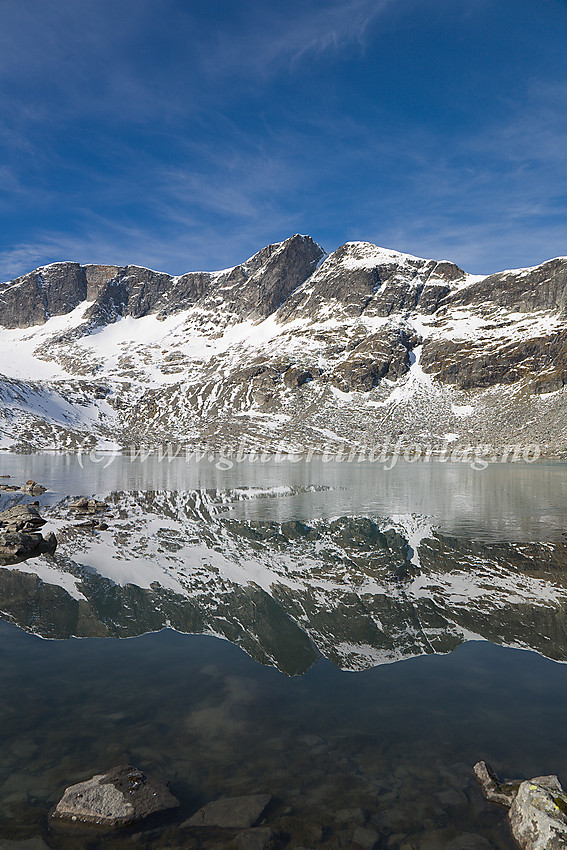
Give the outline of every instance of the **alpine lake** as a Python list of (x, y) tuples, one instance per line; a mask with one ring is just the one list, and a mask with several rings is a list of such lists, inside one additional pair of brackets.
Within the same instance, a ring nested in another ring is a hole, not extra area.
[[(567, 783), (567, 547), (566, 543), (567, 463), (496, 463), (479, 470), (466, 463), (325, 463), (323, 459), (225, 463), (215, 459), (3, 454), (0, 462), (5, 485), (37, 481), (48, 489), (38, 497), (17, 490), (0, 492), (0, 510), (34, 501), (58, 539), (56, 554), (0, 567), (0, 848), (30, 850), (243, 848), (236, 830), (192, 830), (181, 825), (202, 805), (221, 798), (263, 793), (273, 795), (260, 823), (274, 830), (273, 848), (351, 848), (356, 830), (363, 850), (510, 850), (513, 846), (504, 811), (484, 801), (471, 766), (483, 758), (502, 775), (520, 779), (554, 772)], [(124, 763), (168, 782), (181, 807), (157, 820), (114, 831), (53, 828), (49, 813), (67, 787)], [(107, 502), (101, 529), (68, 507), (80, 495)]]

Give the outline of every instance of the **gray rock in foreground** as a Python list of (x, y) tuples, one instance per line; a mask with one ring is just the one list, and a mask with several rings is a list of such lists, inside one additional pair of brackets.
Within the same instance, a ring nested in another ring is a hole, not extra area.
[(474, 766), (473, 771), (481, 786), (487, 800), (509, 807), (508, 818), (513, 836), (521, 850), (567, 850), (567, 795), (563, 790), (557, 776), (553, 775), (536, 777), (530, 780), (514, 782), (500, 782), (492, 769), (484, 762), (479, 762)]
[(508, 815), (513, 836), (523, 850), (565, 850), (567, 846), (567, 795), (563, 790), (557, 777), (552, 775), (540, 777), (522, 782)]
[(181, 825), (185, 827), (207, 827), (230, 828), (249, 828), (255, 825), (264, 810), (272, 798), (270, 794), (263, 794), (223, 799), (209, 803), (200, 809), (190, 818)]
[(110, 828), (116, 828), (137, 822), (149, 816), (178, 807), (180, 803), (169, 791), (165, 782), (152, 780), (135, 768), (129, 765), (116, 767), (104, 774), (96, 775), (90, 779), (67, 788), (51, 815), (53, 819), (76, 823), (87, 823)]
[(44, 538), (37, 530), (47, 523), (41, 516), (35, 505), (16, 505), (0, 513), (0, 564), (5, 565), (18, 562), (43, 554), (53, 554), (57, 545), (57, 540), (52, 532)]

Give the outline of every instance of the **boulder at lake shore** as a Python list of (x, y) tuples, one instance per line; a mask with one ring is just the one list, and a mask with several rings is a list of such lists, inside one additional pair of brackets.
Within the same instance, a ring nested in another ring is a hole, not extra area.
[(4, 532), (31, 532), (35, 531), (46, 523), (46, 520), (42, 518), (36, 506), (34, 505), (15, 505), (0, 513), (0, 529)]
[(41, 554), (48, 554), (52, 555), (55, 551), (57, 544), (57, 539), (52, 531), (45, 538), (39, 533), (10, 532), (8, 533), (0, 533), (0, 563), (8, 564), (20, 562), (29, 558), (35, 557)]
[(7, 565), (20, 562), (42, 554), (54, 554), (58, 541), (52, 531), (45, 538), (37, 531), (47, 522), (40, 515), (35, 505), (16, 505), (0, 513), (0, 565)]
[(21, 487), (21, 491), (33, 495), (41, 495), (47, 491), (47, 488), (40, 484), (30, 479)]
[(67, 788), (51, 815), (52, 819), (74, 823), (92, 824), (112, 829), (121, 827), (138, 822), (149, 816), (179, 807), (179, 802), (170, 792), (165, 782), (151, 779), (134, 767), (126, 765), (116, 767), (104, 774), (95, 775), (90, 779)]
[(513, 836), (523, 850), (565, 850), (567, 846), (567, 797), (556, 775), (537, 777), (521, 784), (508, 814)]
[(492, 768), (483, 761), (474, 764), (473, 771), (475, 776), (480, 785), (486, 799), (491, 802), (501, 805), (507, 808), (510, 807), (518, 791), (522, 780), (517, 780), (507, 781), (499, 780)]
[(557, 776), (553, 775), (541, 776), (525, 781), (503, 782), (499, 781), (494, 771), (484, 762), (478, 762), (473, 769), (474, 773), (482, 788), (484, 795), (489, 801), (498, 803), (509, 808), (508, 818), (513, 836), (521, 850), (565, 850), (567, 846), (567, 793), (564, 792)]

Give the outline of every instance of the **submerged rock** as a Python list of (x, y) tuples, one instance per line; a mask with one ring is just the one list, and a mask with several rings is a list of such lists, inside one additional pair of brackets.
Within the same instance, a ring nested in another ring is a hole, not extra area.
[(495, 773), (485, 762), (478, 762), (473, 769), (474, 773), (481, 786), (487, 800), (509, 807), (508, 818), (512, 833), (521, 850), (565, 850), (567, 846), (567, 795), (563, 790), (557, 776), (553, 775), (536, 777), (528, 781), (500, 782)]
[(274, 833), (270, 827), (256, 827), (245, 831), (239, 834), (236, 839), (236, 843), (239, 850), (264, 850), (274, 838)]
[(257, 822), (268, 804), (272, 798), (270, 794), (262, 794), (223, 799), (211, 802), (200, 809), (190, 818), (181, 825), (184, 827), (248, 828), (254, 826)]
[(117, 828), (137, 822), (151, 815), (179, 807), (179, 802), (169, 791), (165, 782), (149, 779), (144, 773), (131, 766), (117, 766), (104, 774), (96, 775), (89, 780), (68, 787), (52, 813), (52, 818), (75, 823), (89, 823), (110, 828)]
[(358, 850), (373, 850), (376, 846), (380, 838), (379, 834), (374, 830), (361, 827), (357, 827), (354, 831), (352, 842), (352, 847)]

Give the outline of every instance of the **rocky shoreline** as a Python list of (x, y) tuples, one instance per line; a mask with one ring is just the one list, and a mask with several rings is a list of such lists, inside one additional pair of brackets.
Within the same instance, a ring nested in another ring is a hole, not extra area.
[[(67, 788), (50, 813), (50, 826), (55, 829), (95, 827), (102, 830), (116, 830), (150, 821), (143, 831), (132, 835), (137, 842), (145, 838), (155, 841), (168, 832), (168, 822), (156, 826), (155, 815), (167, 814), (169, 823), (184, 834), (197, 847), (226, 847), (238, 850), (266, 850), (291, 846), (289, 830), (293, 822), (283, 801), (273, 801), (271, 793), (222, 798), (208, 802), (183, 821), (171, 820), (180, 803), (164, 781), (150, 778), (131, 764), (117, 767)], [(528, 780), (501, 781), (487, 764), (481, 761), (474, 765), (473, 771), (485, 798), (507, 810), (511, 834), (519, 850), (563, 850), (567, 844), (567, 797), (556, 775), (536, 777)], [(338, 821), (350, 826), (350, 846), (356, 850), (376, 850), (393, 846), (391, 840), (385, 843), (379, 828), (368, 822), (363, 810), (351, 809), (336, 813)], [(298, 830), (311, 837), (311, 844), (318, 845), (324, 838), (324, 829), (313, 824), (294, 823), (292, 834)], [(483, 839), (470, 835), (459, 846), (461, 850), (484, 847)], [(415, 844), (408, 842), (399, 844), (400, 850), (413, 850)], [(457, 843), (444, 843), (438, 847), (457, 849)]]
[[(174, 461), (204, 463), (259, 463), (271, 461), (298, 463), (323, 458), (325, 462), (352, 463), (367, 462), (391, 466), (398, 462), (415, 463), (455, 463), (472, 464), (525, 463), (532, 464), (567, 461), (567, 446), (560, 448), (534, 442), (504, 444), (497, 446), (481, 442), (477, 443), (442, 442), (434, 444), (399, 439), (387, 439), (371, 444), (341, 441), (298, 447), (287, 442), (273, 443), (212, 442), (187, 444), (173, 442), (166, 445), (155, 443), (117, 446), (110, 448), (89, 443), (72, 448), (44, 447), (39, 450), (26, 446), (0, 449), (0, 456), (21, 455), (48, 455), (77, 457), (80, 464), (112, 462), (116, 458), (143, 462), (150, 457), (166, 464)], [(0, 484), (0, 491), (11, 489)]]
[[(47, 523), (39, 513), (39, 501), (26, 505), (15, 505), (0, 513), (0, 565), (14, 564), (44, 554), (53, 555), (57, 545), (57, 539), (52, 531), (45, 537), (37, 530)], [(47, 490), (30, 479), (23, 487), (16, 487), (4, 484), (0, 485), (0, 491), (25, 493), (31, 495), (40, 495)]]

